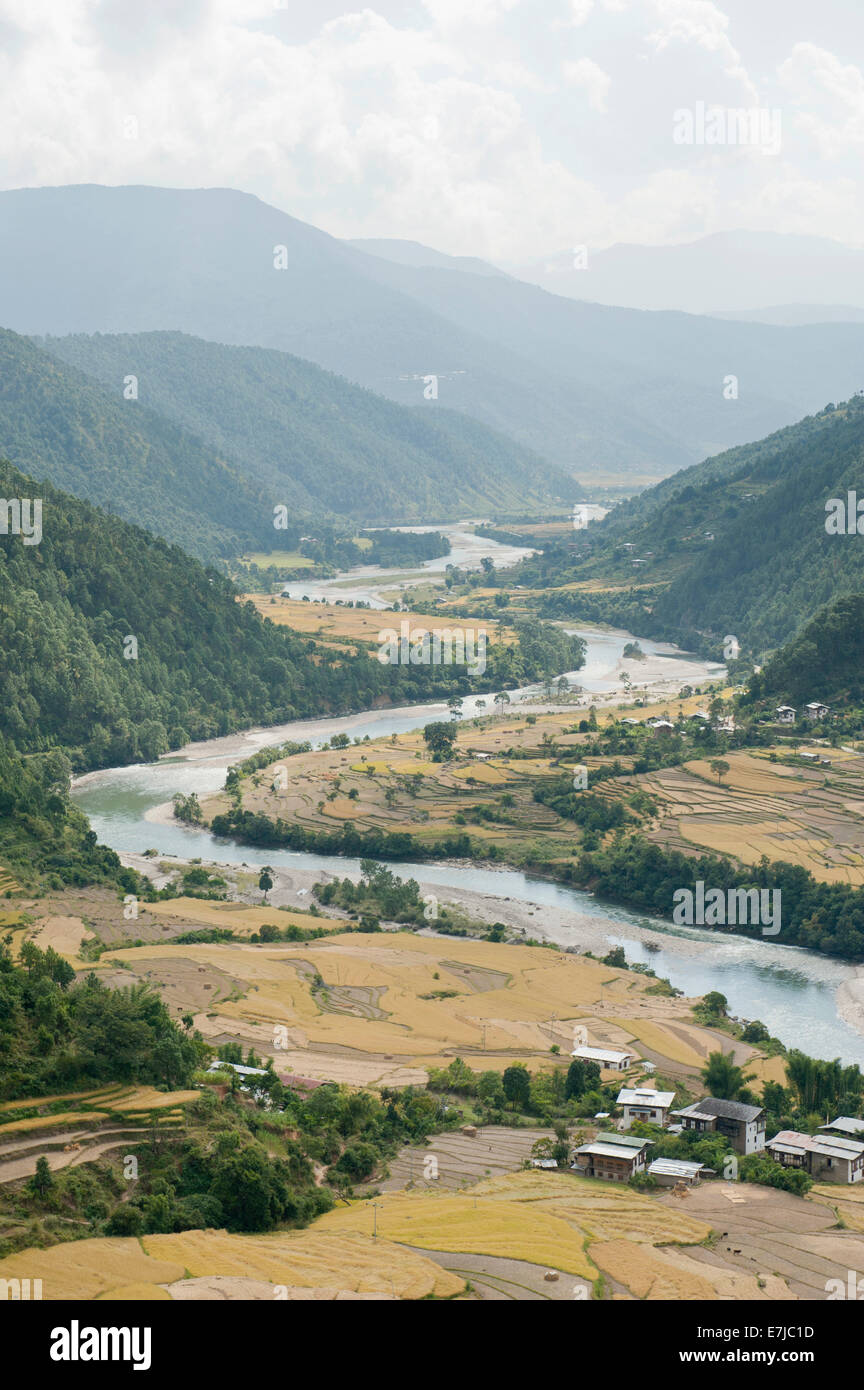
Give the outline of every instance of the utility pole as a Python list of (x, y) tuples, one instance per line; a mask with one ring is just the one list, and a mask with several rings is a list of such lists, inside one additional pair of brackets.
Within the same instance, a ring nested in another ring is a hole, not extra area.
[(377, 1239), (377, 1209), (382, 1204), (375, 1202), (372, 1203), (373, 1215), (373, 1239)]

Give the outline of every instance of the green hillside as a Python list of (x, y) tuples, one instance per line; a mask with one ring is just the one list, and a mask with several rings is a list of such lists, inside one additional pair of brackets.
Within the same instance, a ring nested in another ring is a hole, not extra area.
[[(719, 654), (725, 636), (730, 633), (757, 659), (790, 640), (823, 604), (864, 588), (864, 538), (826, 533), (826, 502), (861, 488), (864, 495), (864, 397), (857, 396), (752, 445), (730, 451), (663, 483), (621, 507), (589, 532), (547, 549), (545, 555), (513, 571), (514, 582), (542, 582), (554, 589), (539, 606), (549, 616), (607, 617), (644, 634), (669, 638), (688, 648)], [(596, 587), (592, 594), (578, 588), (590, 580)]]
[(137, 334), (77, 336), (41, 340), (47, 350), (107, 385), (121, 380), (127, 370), (138, 374), (142, 402), (198, 438), (240, 470), (249, 483), (265, 492), (272, 505), (282, 502), (307, 514), (326, 513), (369, 522), (454, 518), (476, 511), (549, 507), (579, 496), (579, 484), (523, 447), (465, 415), (439, 408), (403, 407), (290, 354), (256, 347), (230, 347), (170, 331)]
[[(0, 835), (0, 860), (21, 877), (42, 864), (64, 875), (100, 875), (118, 866), (97, 847), (83, 818), (69, 808), (66, 795), (69, 771), (154, 759), (188, 741), (224, 735), (241, 727), (468, 694), (472, 683), (465, 666), (381, 665), (363, 644), (322, 644), (261, 619), (251, 603), (240, 603), (230, 581), (169, 543), (0, 462)], [(492, 647), (486, 673), (472, 684), (484, 690), (538, 679), (544, 672), (575, 668), (582, 647), (556, 630), (529, 624), (515, 647)], [(41, 502), (41, 529), (9, 525), (19, 505), (33, 523)]]
[(123, 380), (136, 369), (127, 362), (102, 385), (16, 334), (0, 328), (0, 454), (22, 469), (161, 535), (203, 558), (236, 554), (240, 549), (273, 545), (272, 508), (235, 465), (139, 400), (124, 400)]
[(815, 700), (834, 705), (864, 704), (864, 650), (860, 637), (864, 629), (864, 592), (847, 594), (820, 610), (792, 641), (783, 646), (749, 682), (749, 696), (756, 701), (764, 698), (779, 699), (797, 706)]

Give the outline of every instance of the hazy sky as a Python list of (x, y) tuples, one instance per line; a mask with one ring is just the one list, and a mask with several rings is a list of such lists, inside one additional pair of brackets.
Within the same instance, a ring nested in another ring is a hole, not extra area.
[[(860, 173), (864, 142), (864, 6), (853, 0), (638, 0), (380, 0), (363, 9), (338, 0), (0, 0), (0, 184), (5, 187), (82, 182), (237, 186), (337, 235), (409, 237), (452, 252), (512, 261), (579, 244), (678, 241), (734, 227), (810, 232), (864, 245), (864, 195)], [(783, 140), (775, 153), (752, 144), (675, 143), (674, 111), (696, 111), (699, 105), (779, 113)]]

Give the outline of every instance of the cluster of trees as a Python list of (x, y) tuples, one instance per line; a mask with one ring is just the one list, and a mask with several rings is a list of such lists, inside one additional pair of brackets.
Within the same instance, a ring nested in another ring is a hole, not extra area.
[[(403, 1144), (425, 1142), (432, 1131), (456, 1123), (456, 1116), (446, 1117), (435, 1099), (421, 1090), (382, 1091), (379, 1096), (327, 1083), (305, 1098), (284, 1084), (269, 1065), (254, 1095), (243, 1093), (232, 1071), (232, 1089), (223, 1102), (206, 1089), (186, 1111), (186, 1132), (181, 1135), (162, 1129), (130, 1151), (138, 1159), (138, 1175), (132, 1184), (104, 1162), (53, 1174), (44, 1160), (22, 1195), (26, 1214), (39, 1217), (42, 1238), (69, 1238), (68, 1220), (74, 1220), (76, 1238), (99, 1234), (122, 1236), (211, 1228), (252, 1233), (305, 1225), (334, 1205), (335, 1196), (349, 1197), (355, 1184), (386, 1172), (386, 1163)], [(325, 1167), (325, 1185), (316, 1183), (315, 1164)]]
[[(564, 880), (589, 886), (599, 895), (652, 914), (672, 918), (676, 889), (694, 890), (698, 881), (725, 892), (731, 889), (779, 889), (782, 914), (780, 934), (774, 940), (854, 961), (864, 960), (864, 890), (839, 883), (818, 882), (804, 867), (764, 858), (756, 866), (742, 867), (728, 859), (710, 854), (692, 856), (654, 844), (637, 835), (621, 835), (601, 849), (582, 853), (576, 865), (563, 867)], [(738, 925), (733, 928), (739, 934), (762, 937), (759, 925)]]
[(313, 891), (318, 901), (325, 906), (331, 904), (350, 911), (374, 916), (388, 921), (424, 925), (425, 906), (418, 884), (414, 879), (405, 880), (398, 878), (385, 864), (376, 863), (372, 858), (363, 858), (361, 862), (361, 878), (356, 884), (347, 878), (316, 884)]
[(561, 1067), (532, 1073), (523, 1063), (515, 1063), (500, 1072), (492, 1070), (475, 1072), (459, 1057), (443, 1069), (430, 1068), (428, 1085), (431, 1092), (466, 1097), (483, 1124), (512, 1124), (514, 1116), (528, 1116), (550, 1125), (557, 1119), (591, 1116), (599, 1110), (612, 1108), (619, 1086), (600, 1087), (600, 1069), (593, 1063), (574, 1058), (566, 1071)]
[(58, 750), (23, 757), (9, 740), (0, 733), (0, 863), (9, 867), (16, 882), (25, 886), (40, 881), (56, 889), (66, 884), (111, 883), (127, 892), (137, 892), (142, 881), (134, 871), (123, 868), (115, 852), (99, 844), (84, 815), (71, 804), (68, 793), (71, 767), (68, 757)]
[(16, 962), (7, 943), (0, 947), (0, 1098), (9, 1099), (67, 1089), (77, 1085), (109, 1080), (161, 1084), (174, 1088), (186, 1085), (209, 1051), (198, 1034), (191, 1031), (191, 1018), (179, 1026), (170, 1016), (164, 1004), (148, 985), (138, 983), (123, 989), (108, 989), (92, 973), (78, 982), (70, 965), (50, 948), (42, 952), (33, 942), (25, 942)]

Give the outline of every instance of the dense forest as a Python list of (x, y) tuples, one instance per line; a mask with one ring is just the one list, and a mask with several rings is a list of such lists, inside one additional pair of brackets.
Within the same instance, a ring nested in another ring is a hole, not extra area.
[[(692, 889), (700, 881), (725, 892), (730, 889), (779, 889), (782, 906), (781, 931), (773, 940), (778, 944), (800, 946), (853, 961), (864, 961), (864, 888), (856, 889), (840, 883), (820, 883), (802, 866), (764, 860), (750, 868), (711, 854), (693, 856), (662, 848), (638, 835), (618, 835), (607, 847), (583, 854), (576, 865), (565, 870), (565, 879), (592, 888), (598, 895), (655, 915), (671, 918), (675, 890)], [(761, 936), (761, 928), (738, 925), (733, 929), (737, 934)]]
[(797, 636), (775, 653), (761, 671), (750, 679), (747, 695), (742, 702), (745, 707), (765, 699), (778, 699), (795, 704), (816, 700), (846, 704), (864, 702), (864, 651), (860, 637), (864, 629), (864, 593), (853, 593), (838, 599), (819, 611)]
[(185, 1086), (210, 1049), (171, 1018), (163, 1001), (146, 985), (136, 983), (124, 989), (109, 989), (92, 974), (76, 981), (74, 968), (50, 947), (44, 951), (31, 941), (23, 942), (17, 961), (5, 944), (0, 947), (0, 1097), (5, 1100), (23, 1096), (50, 1094), (58, 1090), (110, 1080), (162, 1084), (175, 1088)]
[[(831, 534), (826, 528), (828, 502), (856, 492), (864, 475), (864, 396), (857, 396), (766, 439), (721, 455), (664, 482), (622, 506), (587, 531), (544, 547), (544, 554), (527, 560), (497, 582), (549, 588), (537, 605), (542, 615), (611, 621), (645, 635), (673, 639), (685, 648), (720, 657), (725, 634), (735, 634), (744, 649), (757, 660), (795, 635), (820, 607), (840, 595), (864, 590), (864, 554), (852, 520), (853, 534)], [(601, 578), (615, 592), (582, 592), (560, 586)]]
[(422, 380), (417, 387), (417, 405), (400, 405), (288, 353), (257, 347), (227, 346), (178, 333), (156, 332), (120, 335), (98, 334), (40, 340), (49, 352), (109, 386), (133, 371), (140, 378), (140, 402), (190, 433), (236, 467), (271, 499), (305, 515), (328, 514), (373, 522), (422, 520), (429, 517), (455, 518), (481, 510), (548, 506), (580, 495), (573, 479), (524, 447), (471, 417), (438, 406), (423, 408)]
[(248, 481), (243, 469), (147, 406), (146, 399), (124, 399), (124, 379), (137, 369), (128, 363), (104, 385), (37, 347), (31, 340), (0, 328), (0, 453), (21, 469), (162, 536), (201, 558), (227, 557), (247, 549), (269, 548), (274, 544), (273, 501)]

